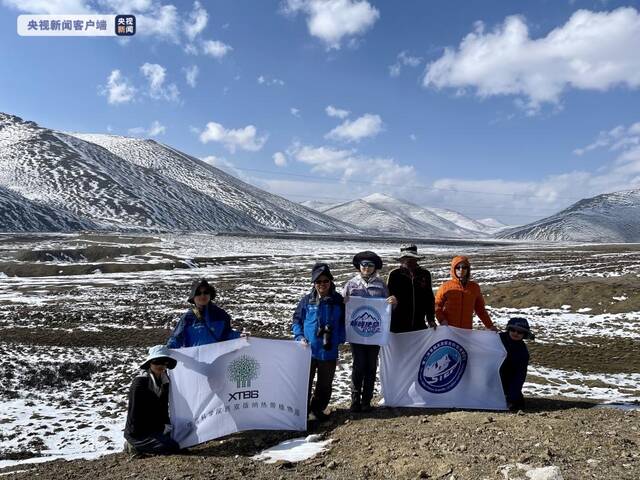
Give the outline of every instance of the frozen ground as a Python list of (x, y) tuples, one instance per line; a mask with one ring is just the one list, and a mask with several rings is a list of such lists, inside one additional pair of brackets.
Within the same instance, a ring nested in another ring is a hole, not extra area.
[[(316, 261), (327, 261), (333, 268), (339, 286), (352, 275), (351, 257), (360, 250), (373, 249), (385, 259), (385, 273), (394, 264), (400, 243), (174, 235), (156, 237), (57, 235), (4, 235), (0, 237), (0, 343), (0, 400), (4, 406), (0, 415), (0, 468), (20, 462), (57, 458), (91, 457), (121, 449), (128, 385), (148, 346), (165, 341), (172, 323), (184, 308), (189, 282), (203, 276), (212, 279), (218, 290), (218, 302), (231, 313), (235, 325), (259, 336), (288, 337), (290, 317), (299, 298), (310, 289), (309, 268)], [(640, 246), (611, 245), (535, 246), (524, 244), (468, 247), (424, 244), (418, 248), (426, 257), (422, 263), (433, 272), (434, 289), (449, 276), (449, 261), (457, 253), (471, 257), (474, 277), (484, 288), (501, 294), (487, 297), (490, 311), (497, 324), (503, 327), (510, 316), (519, 315), (530, 319), (538, 339), (530, 344), (532, 363), (526, 389), (529, 395), (575, 397), (604, 402), (640, 402), (639, 348), (640, 312), (633, 303), (636, 287), (622, 288), (610, 281), (637, 280), (640, 269)], [(568, 286), (552, 309), (544, 295), (530, 298), (522, 305), (522, 294), (511, 289), (512, 282), (561, 282)], [(336, 376), (333, 403), (346, 402), (349, 393), (350, 355), (345, 348)], [(594, 306), (588, 308), (576, 300), (573, 281), (595, 284)], [(597, 310), (598, 302), (617, 311)]]

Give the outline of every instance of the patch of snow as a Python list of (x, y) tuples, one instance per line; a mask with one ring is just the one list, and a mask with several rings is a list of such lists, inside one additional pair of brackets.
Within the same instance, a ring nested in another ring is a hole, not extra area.
[(312, 458), (327, 449), (332, 440), (327, 440), (321, 441), (318, 435), (310, 435), (308, 436), (284, 441), (257, 454), (250, 458), (254, 460), (263, 461), (266, 463), (273, 463), (280, 461), (298, 462)]

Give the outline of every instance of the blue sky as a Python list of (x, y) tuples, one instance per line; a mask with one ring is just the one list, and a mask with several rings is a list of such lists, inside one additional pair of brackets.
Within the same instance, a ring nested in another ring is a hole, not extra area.
[[(253, 184), (296, 201), (315, 200), (338, 203), (379, 191), (422, 205), (454, 209), (475, 218), (494, 217), (508, 224), (526, 223), (551, 214), (583, 197), (640, 186), (640, 55), (640, 15), (637, 2), (546, 0), (524, 2), (486, 1), (415, 1), (335, 0), (235, 1), (83, 0), (0, 0), (0, 41), (4, 74), (0, 78), (0, 109), (53, 129), (150, 137), (205, 160)], [(132, 39), (76, 37), (21, 37), (16, 34), (16, 18), (21, 13), (135, 13), (139, 30)]]

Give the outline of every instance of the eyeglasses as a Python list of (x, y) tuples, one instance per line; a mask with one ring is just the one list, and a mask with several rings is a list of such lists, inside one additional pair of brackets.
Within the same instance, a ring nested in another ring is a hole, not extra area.
[(525, 335), (525, 332), (513, 328), (509, 328), (508, 330), (509, 332), (513, 332), (521, 335)]
[(360, 267), (369, 268), (373, 268), (375, 267), (375, 263), (370, 261), (361, 261), (360, 263)]
[(325, 280), (317, 280), (313, 283), (317, 285), (322, 284), (328, 284), (332, 281), (328, 279), (323, 279)]
[(210, 291), (208, 290), (198, 290), (197, 292), (196, 290), (195, 296), (210, 295)]
[(162, 359), (158, 359), (156, 360), (152, 360), (150, 363), (154, 365), (163, 366), (168, 366), (170, 362), (168, 361), (170, 360)]
[(457, 265), (455, 268), (455, 270), (469, 270), (469, 266), (467, 265)]

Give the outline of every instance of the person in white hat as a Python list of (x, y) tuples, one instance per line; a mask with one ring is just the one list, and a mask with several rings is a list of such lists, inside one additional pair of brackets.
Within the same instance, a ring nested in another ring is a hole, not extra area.
[(408, 245), (401, 248), (399, 258), (400, 266), (390, 272), (387, 281), (389, 294), (396, 299), (397, 304), (392, 313), (391, 324), (391, 332), (398, 333), (421, 330), (428, 327), (436, 328), (435, 318), (434, 297), (430, 272), (418, 264), (418, 260), (425, 258), (417, 253), (417, 245)]
[(180, 450), (178, 443), (173, 440), (170, 435), (171, 428), (168, 408), (170, 383), (166, 370), (175, 368), (177, 361), (171, 357), (170, 351), (165, 345), (157, 345), (150, 348), (147, 358), (140, 366), (140, 371), (132, 382), (128, 396), (128, 409), (126, 425), (124, 430), (125, 444), (125, 451), (134, 454), (138, 453), (159, 454), (174, 454)]

